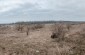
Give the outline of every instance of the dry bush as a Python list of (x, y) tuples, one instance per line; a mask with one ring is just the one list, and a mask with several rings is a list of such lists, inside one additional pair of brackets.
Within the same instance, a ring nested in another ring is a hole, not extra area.
[[(62, 25), (58, 25), (60, 24), (54, 26), (56, 27), (54, 30), (51, 36), (51, 38), (55, 39), (56, 41), (57, 39), (57, 44), (59, 44), (60, 48), (64, 48), (64, 46), (70, 47), (69, 48), (67, 52), (61, 52), (60, 55), (85, 55), (85, 29), (82, 30), (84, 31), (76, 32), (76, 35), (68, 36), (70, 37), (65, 37), (65, 33), (67, 34), (69, 34), (65, 32), (65, 30), (64, 26)], [(70, 27), (71, 26), (67, 26), (68, 31)]]
[(0, 29), (0, 34), (6, 34), (10, 31), (8, 30), (11, 30), (11, 27), (7, 26), (1, 26)]
[(33, 25), (32, 29), (34, 30), (43, 28), (45, 26), (42, 24), (36, 24), (34, 25)]
[(1, 25), (0, 30), (5, 31), (5, 30), (9, 30), (11, 28), (8, 26), (2, 26)]
[(74, 53), (78, 55), (85, 55), (85, 30), (82, 31), (84, 32), (80, 32), (76, 35), (79, 35), (78, 39), (79, 38), (76, 42), (76, 47), (75, 45)]
[(53, 32), (51, 36), (51, 38), (55, 39), (55, 37), (58, 41), (63, 40), (64, 40), (65, 34), (66, 32), (64, 26), (61, 24), (57, 24), (59, 25), (55, 25), (54, 28)]
[(75, 36), (73, 36), (74, 38), (75, 39), (71, 38), (65, 39), (65, 42), (71, 44), (71, 43), (74, 44), (73, 46), (71, 45), (72, 46), (69, 51), (73, 52), (70, 54), (73, 55), (85, 55), (85, 31), (84, 30), (76, 33), (77, 37), (76, 39)]
[(27, 34), (25, 35), (29, 35), (29, 30), (32, 28), (28, 25), (16, 25), (16, 30), (22, 32)]
[(71, 24), (66, 24), (67, 30), (69, 31), (71, 27)]
[(25, 25), (17, 24), (19, 25), (15, 25), (17, 26), (15, 27), (17, 31), (21, 31), (22, 33), (24, 26)]

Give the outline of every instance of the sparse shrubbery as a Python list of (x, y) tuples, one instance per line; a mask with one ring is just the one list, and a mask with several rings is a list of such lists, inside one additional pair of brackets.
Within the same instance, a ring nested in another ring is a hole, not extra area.
[[(65, 37), (65, 34), (69, 34), (65, 32), (65, 30), (64, 29), (66, 28), (62, 25), (59, 24), (59, 25), (55, 25), (55, 28), (51, 36), (51, 38), (53, 38), (54, 39), (57, 40), (58, 45), (59, 44), (59, 46), (63, 46), (61, 48), (63, 47), (64, 48), (64, 46), (69, 46), (69, 48), (67, 52), (64, 52), (64, 53), (62, 52), (60, 53), (60, 55), (84, 55), (85, 54), (85, 29), (83, 29), (83, 31), (80, 31), (80, 32), (76, 32), (76, 34), (68, 37)], [(66, 27), (68, 29), (68, 32), (70, 30), (71, 26), (68, 25)], [(75, 36), (75, 35), (77, 35)], [(70, 37), (70, 38), (69, 37)], [(75, 38), (76, 37), (76, 38)], [(60, 42), (59, 42), (60, 41)]]
[(36, 24), (34, 25), (33, 25), (32, 29), (34, 30), (43, 28), (45, 26), (42, 24)]
[(74, 44), (73, 47), (69, 48), (71, 49), (69, 50), (73, 52), (72, 55), (84, 55), (85, 53), (85, 30), (78, 32), (76, 32), (77, 38), (74, 37), (76, 36), (72, 36), (76, 39), (75, 40), (71, 38), (69, 39), (69, 38), (65, 40), (69, 40), (70, 42), (65, 42), (68, 43), (73, 43)]
[[(73, 28), (75, 28), (76, 26), (74, 26), (71, 28), (71, 26), (67, 25), (66, 24), (64, 25), (64, 24), (55, 24), (54, 27), (52, 26), (54, 30), (53, 31), (51, 36), (52, 39), (50, 39), (50, 33), (51, 33), (50, 28), (51, 26), (48, 27), (48, 26), (45, 26), (45, 28), (43, 28), (44, 27), (44, 25), (41, 24), (35, 24), (35, 25), (33, 24), (33, 25), (16, 25), (15, 27), (16, 27), (16, 29), (17, 31), (15, 31), (16, 33), (13, 32), (13, 33), (10, 32), (9, 34), (7, 33), (6, 35), (5, 34), (2, 34), (0, 35), (0, 53), (1, 55), (85, 55), (85, 29), (83, 29), (83, 31), (81, 31), (82, 28), (81, 29), (79, 29), (80, 32), (77, 31), (76, 30), (79, 30), (77, 29), (75, 30)], [(26, 35), (28, 35), (28, 37), (25, 37)], [(43, 28), (42, 30), (39, 29)], [(31, 34), (29, 34), (29, 31)], [(48, 30), (47, 28), (49, 28)], [(39, 32), (37, 30), (39, 30)], [(74, 31), (76, 31), (75, 33)], [(25, 34), (24, 36), (23, 34)], [(54, 43), (53, 41), (55, 41)], [(6, 30), (5, 30), (6, 33)], [(78, 28), (80, 28), (78, 27)], [(15, 29), (13, 31), (14, 31)], [(71, 30), (69, 31), (69, 30)], [(71, 32), (71, 31), (73, 31)], [(45, 33), (45, 32), (47, 32)], [(13, 35), (13, 34), (15, 34)], [(36, 34), (38, 34), (36, 35)], [(30, 37), (32, 37), (30, 38)], [(54, 40), (52, 41), (52, 40)], [(46, 28), (46, 29), (45, 28)], [(47, 30), (46, 29), (47, 29)], [(11, 30), (10, 30), (11, 31)], [(44, 30), (45, 30), (45, 31)], [(1, 31), (2, 32), (2, 31)], [(19, 31), (19, 32), (18, 32)], [(37, 32), (36, 31), (37, 31)], [(23, 32), (23, 33), (22, 33)], [(35, 32), (36, 32), (36, 33)], [(73, 32), (73, 33), (72, 33)]]
[(55, 25), (54, 28), (53, 32), (51, 36), (51, 38), (54, 38), (52, 39), (56, 38), (58, 41), (63, 40), (64, 40), (65, 34), (66, 32), (63, 25), (61, 24), (57, 24), (59, 25)]
[(75, 42), (74, 41), (75, 45), (73, 49), (72, 47), (72, 49), (74, 53), (72, 54), (77, 55), (84, 55), (85, 53), (85, 30), (82, 31), (84, 32), (77, 32), (77, 36), (78, 34), (79, 36)]
[(71, 27), (71, 24), (66, 24), (66, 26), (68, 30), (69, 31)]
[(17, 26), (16, 24), (16, 29), (17, 31), (21, 31), (22, 33), (24, 26), (25, 25), (19, 24)]
[(30, 30), (34, 30), (43, 28), (43, 25), (41, 24), (37, 24), (33, 25), (35, 24), (31, 25), (25, 25), (19, 24), (17, 25), (16, 26), (16, 30), (22, 32), (26, 32), (26, 35), (28, 35)]

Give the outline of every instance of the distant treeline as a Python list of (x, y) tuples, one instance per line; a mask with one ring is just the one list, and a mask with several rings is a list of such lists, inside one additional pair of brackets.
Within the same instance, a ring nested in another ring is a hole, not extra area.
[[(85, 22), (81, 21), (31, 21), (25, 22), (21, 21), (23, 22), (10, 23), (9, 24), (9, 25), (18, 24), (26, 24), (24, 25), (33, 24), (53, 24), (57, 23), (68, 24), (78, 24), (85, 23)], [(3, 25), (8, 25), (6, 24), (0, 24)]]
[(85, 23), (85, 22), (77, 21), (31, 21), (27, 22), (17, 22), (13, 24), (53, 24), (57, 23), (68, 24), (78, 24)]

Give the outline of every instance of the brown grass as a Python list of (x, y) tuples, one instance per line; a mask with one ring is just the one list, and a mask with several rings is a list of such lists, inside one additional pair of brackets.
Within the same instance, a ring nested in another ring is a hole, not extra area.
[[(84, 24), (82, 25), (83, 24), (79, 25), (71, 25), (70, 30), (67, 30), (66, 24), (47, 24), (43, 25), (24, 25), (23, 28), (22, 32), (20, 31), (21, 32), (16, 31), (19, 30), (14, 28), (17, 27), (16, 25), (12, 27), (11, 26), (7, 27), (3, 26), (7, 29), (3, 29), (3, 27), (1, 27), (0, 28), (0, 55), (85, 55), (85, 29), (84, 31), (85, 26)], [(57, 37), (57, 38), (52, 39), (51, 36), (51, 35), (55, 33)], [(20, 30), (21, 29), (20, 27), (22, 26), (19, 26)], [(28, 34), (28, 35), (26, 34), (27, 32)], [(53, 28), (53, 32), (52, 30)]]

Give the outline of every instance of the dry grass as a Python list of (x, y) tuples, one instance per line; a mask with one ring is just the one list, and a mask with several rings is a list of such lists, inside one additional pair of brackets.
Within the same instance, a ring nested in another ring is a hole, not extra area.
[[(56, 24), (58, 25), (50, 24), (47, 24), (43, 25), (27, 25), (29, 26), (24, 25), (23, 28), (23, 29), (21, 33), (21, 31), (19, 32), (14, 30), (19, 30), (17, 29), (13, 28), (17, 26), (12, 27), (8, 26), (10, 27), (5, 27), (6, 29), (1, 29), (3, 28), (1, 26), (0, 28), (0, 32), (3, 32), (3, 30), (4, 30), (4, 35), (3, 33), (1, 33), (0, 34), (0, 55), (85, 55), (85, 30), (82, 28), (85, 28), (84, 24), (82, 25), (83, 24), (79, 25), (71, 25), (70, 30), (68, 30), (65, 24), (61, 25), (63, 24)], [(54, 32), (56, 34), (57, 38), (52, 39), (51, 36), (53, 33)], [(22, 26), (19, 26), (19, 28), (22, 29), (22, 28), (20, 28)], [(54, 30), (52, 31), (51, 29), (53, 28)], [(28, 33), (28, 35), (25, 34)], [(54, 41), (57, 40), (59, 41)]]
[(59, 41), (57, 42), (62, 41), (63, 41), (65, 37), (67, 30), (66, 30), (64, 25), (62, 24), (58, 24), (56, 25), (55, 23), (53, 32), (51, 36), (51, 38), (55, 39), (54, 38), (57, 40), (55, 41)]

